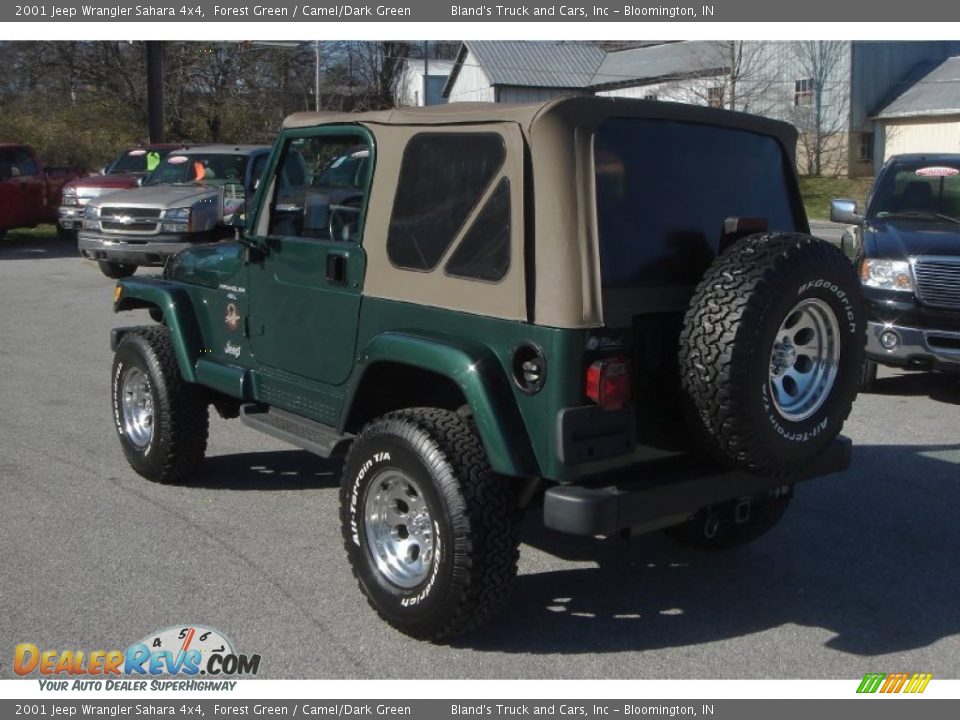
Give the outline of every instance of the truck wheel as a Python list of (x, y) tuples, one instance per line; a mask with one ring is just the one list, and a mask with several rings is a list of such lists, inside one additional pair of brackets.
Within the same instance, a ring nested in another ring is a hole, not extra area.
[(736, 500), (700, 510), (693, 518), (682, 524), (664, 529), (664, 533), (680, 544), (700, 549), (717, 550), (731, 549), (756, 540), (774, 527), (784, 516), (792, 498), (792, 488), (776, 488), (766, 493), (754, 496), (747, 501)]
[(129, 332), (122, 337), (115, 354), (112, 375), (112, 400), (115, 425), (125, 456), (133, 469), (142, 476), (155, 482), (172, 483), (184, 480), (194, 472), (203, 460), (207, 444), (209, 415), (205, 395), (198, 387), (182, 380), (167, 327), (152, 327)]
[(72, 242), (77, 242), (77, 230), (69, 229), (64, 228), (58, 223), (56, 226), (56, 231), (57, 239), (61, 241)]
[(428, 407), (390, 413), (367, 424), (352, 444), (344, 465), (341, 495), (341, 521), (345, 547), (354, 574), (371, 607), (394, 628), (417, 638), (438, 640), (467, 632), (481, 625), (504, 604), (516, 576), (519, 542), (518, 531), (519, 517), (513, 484), (491, 472), (484, 449), (470, 420), (454, 412)]
[(865, 326), (860, 285), (851, 263), (832, 245), (806, 235), (774, 233), (745, 237), (715, 261), (698, 286), (684, 321), (679, 356), (684, 401), (693, 430), (706, 450), (733, 467), (769, 474), (785, 474), (822, 453), (839, 433), (856, 396), (864, 357)]
[(859, 392), (870, 392), (875, 388), (878, 372), (878, 364), (871, 360), (865, 358), (862, 368), (859, 386)]
[(107, 261), (99, 261), (98, 265), (101, 271), (106, 277), (114, 279), (119, 279), (131, 276), (136, 272), (137, 266)]

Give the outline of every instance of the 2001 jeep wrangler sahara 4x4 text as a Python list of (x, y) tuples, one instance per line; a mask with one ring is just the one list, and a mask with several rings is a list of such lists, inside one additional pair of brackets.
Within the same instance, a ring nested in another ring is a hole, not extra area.
[[(670, 526), (674, 537), (703, 546), (726, 547), (758, 537), (782, 516), (797, 481), (848, 467), (850, 443), (838, 435), (856, 394), (865, 337), (859, 282), (840, 251), (809, 236), (793, 169), (794, 130), (785, 124), (709, 108), (595, 98), (568, 98), (530, 106), (470, 104), (352, 115), (299, 114), (289, 117), (266, 166), (242, 239), (186, 249), (169, 260), (161, 277), (123, 279), (116, 289), (115, 310), (148, 308), (158, 326), (114, 329), (113, 402), (116, 430), (132, 468), (152, 481), (184, 481), (201, 466), (207, 439), (208, 407), (324, 456), (345, 453), (341, 497), (342, 536), (352, 568), (370, 605), (390, 624), (416, 637), (439, 639), (475, 628), (503, 604), (516, 572), (519, 511), (540, 496), (547, 527), (590, 536)], [(312, 178), (284, 172), (291, 158), (311, 168)]]

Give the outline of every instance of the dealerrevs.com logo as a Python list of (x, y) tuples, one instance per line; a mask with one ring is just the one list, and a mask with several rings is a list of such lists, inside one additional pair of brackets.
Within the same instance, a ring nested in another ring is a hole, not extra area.
[(898, 673), (867, 673), (855, 692), (869, 694), (877, 693), (886, 694), (919, 694), (924, 692), (932, 677), (932, 673), (913, 673), (902, 672)]
[(42, 649), (34, 643), (19, 643), (14, 650), (14, 672), (20, 677), (37, 676), (43, 690), (232, 690), (237, 682), (230, 678), (255, 676), (260, 671), (260, 654), (240, 654), (223, 634), (214, 629), (199, 625), (184, 625), (170, 627), (152, 634), (122, 650)]

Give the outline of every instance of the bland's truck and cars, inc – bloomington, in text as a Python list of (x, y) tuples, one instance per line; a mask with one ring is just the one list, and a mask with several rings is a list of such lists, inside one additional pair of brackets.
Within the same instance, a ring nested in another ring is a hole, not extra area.
[(203, 469), (209, 408), (324, 457), (345, 455), (340, 496), (342, 541), (361, 590), (381, 618), (411, 636), (439, 640), (476, 628), (504, 604), (517, 571), (521, 512), (537, 507), (548, 529), (589, 536), (664, 529), (679, 541), (703, 547), (731, 547), (759, 537), (783, 516), (798, 481), (845, 469), (850, 461), (850, 441), (838, 434), (852, 407), (864, 358), (865, 327), (859, 278), (840, 250), (809, 235), (794, 169), (795, 130), (787, 124), (712, 108), (608, 98), (568, 98), (530, 105), (466, 104), (354, 114), (299, 113), (285, 120), (238, 239), (191, 247), (169, 258), (160, 277), (131, 277), (118, 281), (114, 310), (147, 309), (156, 325), (113, 330), (112, 399), (116, 431), (128, 461), (143, 477), (160, 482), (187, 482)]

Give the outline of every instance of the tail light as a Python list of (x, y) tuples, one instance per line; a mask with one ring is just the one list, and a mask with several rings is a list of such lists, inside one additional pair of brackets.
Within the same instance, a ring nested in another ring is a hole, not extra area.
[(599, 405), (605, 410), (618, 410), (624, 407), (629, 401), (631, 397), (631, 383), (629, 361), (622, 357), (611, 357), (601, 360), (595, 361), (588, 367), (586, 375), (586, 394), (588, 398)]

